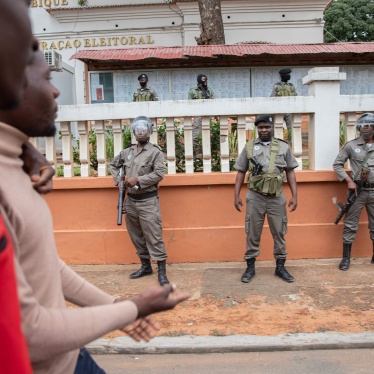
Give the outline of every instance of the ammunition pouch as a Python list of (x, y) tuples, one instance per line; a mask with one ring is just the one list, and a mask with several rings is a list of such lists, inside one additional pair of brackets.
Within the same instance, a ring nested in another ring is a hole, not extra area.
[(248, 175), (248, 188), (254, 191), (267, 196), (274, 196), (278, 197), (281, 193), (283, 188), (283, 178), (282, 174), (268, 173), (257, 175), (256, 176)]

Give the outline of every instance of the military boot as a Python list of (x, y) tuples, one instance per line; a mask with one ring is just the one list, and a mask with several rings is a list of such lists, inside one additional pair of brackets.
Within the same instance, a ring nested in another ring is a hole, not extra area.
[(374, 264), (374, 241), (373, 243), (373, 254), (371, 262), (371, 264)]
[(129, 278), (132, 279), (136, 279), (147, 275), (151, 275), (153, 272), (150, 259), (141, 259), (141, 268), (137, 271), (131, 274), (130, 274)]
[(344, 243), (343, 241), (343, 257), (339, 265), (339, 269), (345, 271), (349, 269), (352, 243)]
[(294, 282), (294, 277), (288, 273), (284, 266), (286, 259), (276, 259), (276, 263), (275, 276), (279, 277), (280, 278), (286, 282), (290, 283)]
[(166, 284), (170, 283), (166, 275), (166, 260), (162, 260), (164, 261), (157, 261), (158, 267), (158, 280), (160, 285), (162, 286)]
[(247, 264), (247, 268), (241, 278), (241, 281), (245, 283), (248, 283), (254, 278), (255, 274), (255, 264), (256, 258), (251, 258), (246, 260)]

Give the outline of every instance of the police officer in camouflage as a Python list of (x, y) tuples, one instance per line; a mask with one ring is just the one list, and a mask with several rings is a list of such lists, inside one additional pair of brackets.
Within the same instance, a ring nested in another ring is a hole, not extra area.
[[(190, 89), (188, 95), (188, 100), (205, 99), (214, 99), (214, 92), (208, 85), (208, 77), (204, 74), (199, 74), (197, 77), (197, 83), (198, 83), (197, 87)], [(198, 138), (202, 131), (202, 122), (201, 117), (195, 117), (193, 122), (192, 131), (193, 143), (194, 155), (198, 142)]]
[(166, 273), (166, 262), (167, 256), (162, 235), (162, 225), (158, 193), (158, 184), (163, 178), (166, 171), (164, 156), (159, 146), (149, 142), (153, 124), (148, 117), (141, 116), (134, 119), (131, 128), (136, 138), (137, 143), (126, 148), (110, 162), (109, 166), (116, 185), (120, 182), (120, 170), (124, 165), (125, 185), (127, 189), (127, 197), (125, 201), (126, 226), (132, 242), (136, 249), (141, 262), (141, 268), (130, 275), (130, 279), (136, 279), (153, 273), (150, 258), (158, 263), (158, 280), (161, 285), (169, 283)]
[[(290, 80), (291, 76), (291, 69), (287, 68), (279, 70), (279, 74), (282, 81), (278, 82), (273, 86), (272, 91), (270, 96), (273, 97), (296, 96), (297, 96), (296, 90), (294, 85), (293, 84), (288, 82)], [(292, 126), (292, 115), (290, 114), (285, 114), (284, 119), (286, 123), (287, 129), (290, 130)]]
[(255, 262), (260, 252), (259, 246), (266, 214), (274, 243), (274, 256), (276, 260), (275, 276), (287, 282), (293, 282), (294, 278), (284, 267), (287, 254), (285, 236), (287, 229), (287, 222), (286, 199), (283, 193), (283, 183), (286, 175), (291, 190), (292, 196), (288, 204), (291, 212), (297, 209), (297, 187), (294, 169), (298, 167), (298, 163), (293, 155), (287, 142), (280, 139), (274, 138), (274, 130), (273, 115), (260, 115), (255, 122), (258, 133), (258, 138), (249, 140), (239, 156), (234, 166), (238, 171), (235, 184), (235, 193), (234, 206), (240, 212), (243, 204), (239, 194), (244, 181), (246, 172), (248, 172), (248, 191), (246, 197), (246, 209), (245, 228), (247, 236), (246, 243), (246, 250), (244, 258), (248, 265), (240, 281), (248, 284), (255, 275)]
[[(360, 136), (352, 141), (347, 142), (339, 153), (333, 165), (333, 167), (340, 181), (346, 181), (348, 190), (357, 192), (357, 185), (353, 180), (359, 180), (362, 185), (362, 189), (353, 204), (345, 215), (343, 235), (343, 257), (339, 265), (339, 269), (344, 271), (349, 270), (352, 244), (355, 238), (359, 223), (361, 211), (365, 206), (368, 216), (370, 235), (373, 244), (373, 256), (371, 262), (374, 265), (374, 140), (374, 113), (365, 113), (358, 119), (357, 130), (360, 131)], [(352, 172), (350, 177), (344, 169), (344, 164), (349, 159)]]
[(133, 102), (146, 101), (158, 101), (158, 96), (155, 90), (147, 86), (148, 82), (148, 76), (145, 74), (141, 74), (138, 76), (138, 80), (141, 87), (137, 89), (137, 90), (133, 95)]

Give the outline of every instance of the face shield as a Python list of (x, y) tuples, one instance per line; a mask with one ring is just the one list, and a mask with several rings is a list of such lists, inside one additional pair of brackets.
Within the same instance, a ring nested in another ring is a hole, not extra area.
[(137, 136), (150, 136), (152, 133), (152, 126), (153, 126), (152, 122), (148, 119), (135, 119), (132, 125), (131, 126), (132, 130), (136, 137)]

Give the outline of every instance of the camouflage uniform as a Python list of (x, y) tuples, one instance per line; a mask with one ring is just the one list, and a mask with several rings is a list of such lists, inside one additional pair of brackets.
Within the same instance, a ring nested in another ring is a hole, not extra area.
[[(249, 189), (246, 196), (246, 211), (245, 228), (247, 235), (245, 260), (256, 258), (259, 254), (259, 247), (265, 216), (267, 213), (268, 222), (274, 241), (274, 255), (275, 259), (285, 259), (287, 254), (286, 249), (286, 244), (284, 236), (287, 232), (287, 222), (286, 199), (282, 191), (279, 196), (271, 196), (262, 194)], [(274, 170), (268, 170), (271, 152), (271, 143), (267, 144), (262, 143), (258, 137), (254, 142), (253, 147), (253, 156), (263, 167), (262, 173), (272, 173), (281, 175), (284, 179), (284, 169), (292, 170), (298, 167), (298, 163), (293, 155), (287, 142), (278, 138), (280, 149), (275, 159)], [(244, 173), (250, 170), (251, 166), (247, 153), (247, 148), (245, 147), (239, 156), (234, 166), (238, 170)]]
[(159, 147), (148, 142), (138, 154), (137, 151), (137, 145), (132, 145), (126, 148), (110, 162), (109, 167), (116, 184), (120, 182), (120, 169), (124, 164), (126, 179), (137, 177), (140, 185), (140, 189), (130, 188), (127, 189), (127, 197), (125, 202), (126, 226), (133, 244), (140, 259), (147, 259), (151, 258), (157, 261), (164, 261), (167, 257), (162, 236), (162, 225), (158, 193), (158, 184), (163, 178), (166, 171), (164, 156)]
[[(273, 97), (297, 96), (296, 92), (295, 87), (292, 83), (288, 83), (280, 81), (281, 82), (278, 82), (274, 85), (270, 96)], [(292, 114), (285, 114), (284, 117), (288, 131), (292, 126)]]
[(347, 160), (350, 160), (350, 164), (352, 171), (352, 178), (359, 179), (360, 175), (361, 166), (368, 153), (371, 154), (363, 166), (370, 170), (366, 183), (363, 189), (352, 206), (345, 215), (344, 223), (343, 240), (344, 243), (352, 243), (355, 239), (358, 228), (360, 215), (363, 208), (366, 207), (369, 223), (370, 237), (373, 242), (374, 240), (374, 156), (374, 143), (370, 145), (364, 141), (362, 137), (360, 137), (346, 143), (343, 148), (339, 153), (333, 165), (333, 167), (340, 181), (343, 181), (348, 176), (344, 169), (344, 165)]
[[(201, 99), (214, 99), (214, 91), (210, 88), (208, 87), (206, 91), (204, 91), (198, 86), (194, 88), (191, 88), (188, 94), (188, 100)], [(198, 138), (202, 131), (202, 122), (201, 117), (195, 117), (193, 121), (192, 131), (193, 143), (193, 149), (195, 150), (198, 144)]]
[(149, 87), (144, 87), (146, 88), (138, 88), (136, 92), (133, 94), (133, 102), (146, 101), (158, 101), (158, 96), (155, 90)]

